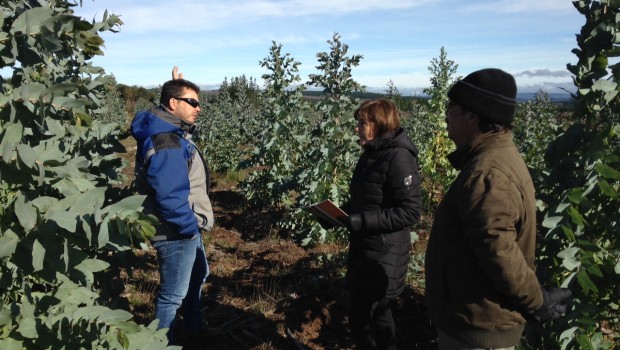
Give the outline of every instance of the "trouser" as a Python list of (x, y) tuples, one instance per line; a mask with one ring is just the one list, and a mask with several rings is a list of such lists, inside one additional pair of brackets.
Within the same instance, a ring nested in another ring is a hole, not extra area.
[(482, 348), (473, 346), (462, 342), (448, 335), (440, 330), (436, 330), (438, 331), (438, 350), (514, 350), (515, 347), (503, 348)]
[(396, 349), (396, 331), (391, 309), (392, 298), (385, 298), (375, 301), (363, 295), (352, 294), (351, 296), (349, 312), (349, 321), (352, 334), (357, 350), (374, 349), (372, 350)]
[(155, 318), (159, 320), (158, 329), (169, 328), (168, 337), (171, 342), (173, 337), (171, 326), (179, 309), (182, 314), (186, 330), (198, 330), (202, 327), (201, 308), (201, 289), (209, 273), (208, 264), (201, 235), (197, 234), (193, 238), (174, 240), (158, 241), (152, 243), (157, 252), (160, 277), (160, 288), (156, 299)]

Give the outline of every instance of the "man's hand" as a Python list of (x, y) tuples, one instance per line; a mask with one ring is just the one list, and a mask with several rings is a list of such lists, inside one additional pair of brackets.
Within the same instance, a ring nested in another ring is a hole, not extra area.
[(172, 79), (175, 80), (184, 79), (183, 74), (183, 73), (178, 72), (178, 67), (176, 66), (174, 66), (172, 72)]
[(543, 305), (533, 315), (536, 320), (542, 323), (550, 320), (557, 319), (565, 313), (567, 304), (572, 296), (572, 292), (566, 288), (560, 288), (556, 287), (546, 288), (542, 287), (543, 299)]

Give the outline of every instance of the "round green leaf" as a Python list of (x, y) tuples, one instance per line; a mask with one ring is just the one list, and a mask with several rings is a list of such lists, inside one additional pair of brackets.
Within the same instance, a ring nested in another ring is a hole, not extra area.
[(30, 168), (34, 167), (37, 156), (33, 149), (29, 146), (25, 144), (19, 144), (17, 147), (17, 153), (19, 158), (24, 164)]
[(20, 320), (19, 324), (18, 331), (23, 337), (31, 339), (36, 339), (38, 336), (36, 321), (34, 318), (26, 317)]

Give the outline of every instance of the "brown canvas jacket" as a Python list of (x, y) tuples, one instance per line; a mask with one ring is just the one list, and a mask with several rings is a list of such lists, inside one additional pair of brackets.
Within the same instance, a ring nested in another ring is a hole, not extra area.
[(478, 347), (511, 347), (518, 343), (526, 321), (523, 315), (532, 313), (543, 304), (542, 292), (534, 270), (536, 227), (535, 191), (529, 172), (513, 142), (511, 133), (507, 131), (482, 134), (468, 146), (460, 148), (449, 156), (451, 162), (460, 172), (437, 209), (426, 252), (426, 295), (431, 319), (437, 327), (451, 336)]

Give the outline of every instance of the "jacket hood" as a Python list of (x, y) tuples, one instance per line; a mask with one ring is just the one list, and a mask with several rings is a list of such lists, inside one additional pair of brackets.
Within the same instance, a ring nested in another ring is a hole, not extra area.
[(372, 140), (365, 145), (365, 150), (370, 152), (377, 151), (382, 149), (391, 148), (402, 148), (408, 150), (413, 156), (417, 158), (418, 150), (409, 137), (408, 137), (403, 128), (399, 128), (395, 133), (386, 135), (380, 138)]
[(173, 115), (161, 107), (157, 107), (152, 109), (140, 112), (137, 114), (131, 124), (130, 132), (138, 141), (142, 141), (151, 136), (157, 134), (182, 130), (191, 133), (195, 128), (195, 126), (186, 123), (179, 118)]

